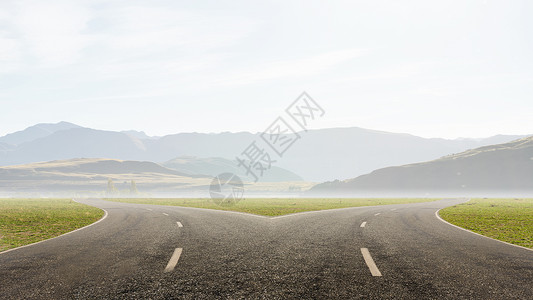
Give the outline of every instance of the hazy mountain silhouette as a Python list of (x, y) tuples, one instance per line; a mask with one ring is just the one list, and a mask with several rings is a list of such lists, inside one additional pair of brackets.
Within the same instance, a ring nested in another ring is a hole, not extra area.
[(191, 156), (207, 158), (212, 157), (221, 157), (232, 160), (242, 152), (252, 141), (255, 137), (253, 133), (243, 132), (234, 133), (225, 132), (221, 133), (182, 133), (164, 136), (156, 140), (145, 141), (147, 147), (150, 151), (150, 159), (156, 161), (167, 161), (180, 156)]
[(138, 161), (128, 161), (92, 158), (81, 158), (79, 159), (61, 160), (20, 165), (0, 167), (0, 193), (9, 197), (15, 195), (47, 195), (55, 197), (70, 197), (74, 195), (95, 196), (105, 196), (108, 185), (108, 180), (112, 180), (119, 192), (112, 196), (135, 196), (130, 189), (134, 181), (139, 191), (143, 192), (172, 195), (182, 194), (188, 191), (206, 191), (213, 177), (208, 176), (190, 175), (169, 169), (152, 162)]
[(126, 131), (121, 131), (121, 132), (138, 139), (157, 139), (160, 137), (153, 137), (149, 136), (143, 131), (128, 130)]
[(77, 176), (82, 175), (99, 175), (122, 174), (152, 174), (168, 175), (188, 177), (207, 177), (205, 176), (189, 175), (173, 170), (164, 167), (155, 163), (150, 162), (132, 161), (125, 161), (109, 159), (89, 158), (78, 158), (80, 159), (59, 160), (55, 161), (34, 163), (22, 165), (0, 167), (0, 177), (4, 180), (21, 178), (28, 179), (36, 179), (63, 178), (66, 180), (71, 180)]
[[(266, 151), (270, 151), (275, 166), (295, 173), (309, 181), (321, 181), (350, 178), (384, 167), (425, 161), (493, 143), (510, 141), (522, 136), (497, 136), (486, 139), (460, 139), (454, 140), (422, 138), (407, 134), (392, 133), (359, 128), (340, 128), (313, 130), (299, 133), (301, 138), (281, 157), (277, 157), (273, 151), (260, 139), (259, 135), (246, 132), (232, 133), (180, 133), (157, 138), (144, 138), (143, 133), (105, 131), (86, 128), (67, 128), (76, 125), (70, 124), (63, 130), (58, 130), (48, 135), (30, 140), (26, 137), (26, 142), (10, 148), (0, 149), (0, 166), (83, 157), (95, 157), (128, 160), (140, 160), (161, 163), (182, 156), (192, 156), (204, 158), (217, 157), (233, 160), (238, 156), (254, 141)], [(10, 135), (0, 138), (0, 143)], [(66, 123), (58, 123), (58, 129)]]
[[(121, 197), (209, 197), (209, 189), (213, 182), (213, 177), (208, 175), (188, 174), (164, 167), (156, 163), (143, 161), (127, 161), (110, 159), (88, 158), (76, 158), (78, 159), (61, 160), (0, 167), (0, 197), (104, 197), (108, 196)], [(247, 178), (243, 176), (242, 178), (246, 187), (246, 194), (251, 195), (293, 194), (310, 189), (313, 183), (301, 181), (290, 181), (278, 182), (266, 181), (253, 184), (246, 182)], [(117, 189), (117, 193), (108, 194), (108, 185), (110, 179)], [(280, 169), (278, 176), (284, 176), (288, 179), (296, 179), (293, 173), (284, 174), (285, 170)], [(224, 159), (208, 159), (204, 161), (224, 163)], [(133, 182), (139, 193), (132, 191)], [(174, 164), (183, 165), (180, 161), (174, 160)], [(204, 159), (196, 159), (197, 164)], [(193, 161), (190, 157), (187, 161)]]
[[(173, 169), (186, 174), (193, 175), (205, 175), (216, 176), (222, 173), (232, 173), (238, 175), (242, 180), (249, 181), (253, 181), (254, 179), (251, 175), (247, 176), (246, 171), (243, 167), (239, 167), (236, 161), (222, 158), (202, 158), (187, 156), (182, 156), (161, 164), (168, 168)], [(304, 181), (301, 177), (294, 173), (288, 170), (274, 166), (265, 172), (261, 178), (262, 181), (274, 182), (287, 181)]]
[(9, 150), (11, 150), (15, 147), (14, 146), (9, 144), (0, 142), (0, 153), (5, 152)]
[(58, 131), (70, 129), (75, 128), (80, 128), (80, 126), (71, 123), (65, 122), (60, 122), (56, 124), (48, 124), (44, 123), (35, 125), (27, 128), (24, 130), (12, 133), (2, 137), (0, 137), (0, 143), (4, 143), (12, 145), (17, 145), (44, 137), (48, 136)]
[(97, 130), (86, 128), (76, 128), (66, 130), (58, 131), (48, 136), (24, 143), (20, 145), (1, 159), (3, 165), (23, 164), (42, 161), (46, 161), (68, 159), (84, 157), (109, 158), (127, 160), (141, 160), (146, 150), (142, 141), (123, 133)]
[(396, 194), (413, 193), (422, 194), (426, 193), (437, 194), (441, 193), (456, 194), (496, 194), (508, 192), (525, 193), (533, 194), (533, 136), (506, 143), (482, 147), (427, 162), (380, 169), (353, 179), (322, 183), (312, 188), (312, 192), (319, 193), (323, 192), (344, 194), (357, 193), (373, 193)]
[(379, 131), (353, 127), (354, 128), (338, 128), (314, 130), (302, 133), (301, 137), (279, 162), (278, 166), (286, 168), (299, 174), (308, 180), (317, 181), (351, 178), (370, 172), (376, 169), (391, 166), (425, 161), (438, 158), (446, 155), (491, 144), (494, 139), (502, 140), (507, 142), (524, 136), (502, 136), (486, 139), (475, 140), (471, 139), (449, 140), (443, 139), (428, 139), (406, 134)]

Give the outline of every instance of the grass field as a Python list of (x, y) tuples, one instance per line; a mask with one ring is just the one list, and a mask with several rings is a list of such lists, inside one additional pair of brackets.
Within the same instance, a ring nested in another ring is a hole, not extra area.
[(144, 204), (148, 204), (178, 206), (204, 208), (242, 212), (267, 216), (276, 216), (300, 212), (340, 208), (366, 206), (424, 202), (433, 201), (437, 199), (391, 199), (387, 198), (379, 199), (362, 199), (340, 198), (256, 198), (244, 199), (237, 203), (231, 206), (222, 206), (218, 205), (208, 198), (200, 199), (189, 199), (179, 198), (175, 199), (165, 198), (156, 198), (144, 199), (140, 198), (124, 199), (105, 199), (111, 201)]
[[(12, 248), (32, 243), (60, 235), (95, 222), (103, 216), (103, 210), (77, 203), (69, 199), (0, 199), (0, 252)], [(451, 223), (486, 236), (526, 247), (533, 248), (533, 199), (473, 199), (467, 203), (458, 205), (441, 210), (439, 214), (442, 218)], [(134, 199), (105, 199), (112, 201), (134, 203), (193, 207), (235, 211), (268, 216), (276, 216), (299, 212), (351, 207), (425, 202), (437, 199), (406, 199), (402, 198), (364, 199), (330, 198), (256, 198), (244, 199), (232, 206), (221, 206), (208, 199), (132, 198)]]
[(90, 224), (101, 218), (104, 214), (103, 210), (77, 203), (69, 199), (0, 199), (0, 252), (5, 250), (51, 238)]
[(530, 248), (533, 248), (533, 199), (474, 199), (469, 202), (444, 209), (440, 211), (439, 215), (445, 220), (453, 224), (483, 235), (514, 244)]

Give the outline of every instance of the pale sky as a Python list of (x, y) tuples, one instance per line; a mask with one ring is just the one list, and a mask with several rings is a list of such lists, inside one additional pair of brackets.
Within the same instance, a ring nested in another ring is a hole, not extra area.
[(313, 128), (344, 127), (353, 126), (432, 137), (482, 137), (498, 134), (533, 134), (533, 1), (219, 1), (144, 1), (0, 0), (0, 136), (38, 123), (66, 121), (93, 128), (108, 130), (143, 130), (151, 136), (182, 132), (263, 131), (302, 91), (306, 91), (327, 111), (322, 119), (313, 123)]

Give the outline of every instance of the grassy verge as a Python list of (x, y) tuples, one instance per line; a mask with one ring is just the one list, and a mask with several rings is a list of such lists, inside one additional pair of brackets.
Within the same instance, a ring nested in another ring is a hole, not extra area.
[(445, 220), (453, 224), (483, 235), (514, 244), (526, 247), (533, 248), (533, 199), (474, 199), (469, 202), (444, 209), (439, 212), (440, 216)]
[(69, 199), (0, 199), (0, 252), (9, 249), (51, 238), (90, 224), (101, 218), (104, 214), (103, 210), (77, 203)]
[(321, 198), (256, 198), (244, 199), (232, 206), (219, 206), (210, 199), (189, 199), (179, 198), (175, 199), (165, 198), (158, 198), (144, 199), (140, 198), (126, 199), (105, 199), (111, 201), (144, 204), (166, 205), (204, 208), (235, 211), (255, 214), (267, 216), (276, 216), (299, 212), (341, 208), (378, 205), (397, 204), (412, 203), (433, 201), (437, 199), (391, 199), (387, 198), (381, 199)]

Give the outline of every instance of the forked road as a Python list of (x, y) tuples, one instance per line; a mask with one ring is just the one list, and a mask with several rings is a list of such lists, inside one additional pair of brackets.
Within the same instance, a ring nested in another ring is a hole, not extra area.
[(79, 200), (84, 203), (105, 209), (109, 214), (103, 221), (79, 231), (35, 245), (0, 254), (0, 299), (58, 298), (73, 299), (99, 298), (204, 299), (226, 298), (307, 299), (319, 298), (376, 299), (390, 298), (417, 299), (432, 298), (469, 299), (530, 299), (533, 294), (533, 252), (469, 233), (438, 220), (435, 213), (438, 209), (459, 203), (465, 200), (447, 200), (425, 203), (342, 209), (268, 218), (236, 213), (190, 208), (128, 204), (94, 200)]

